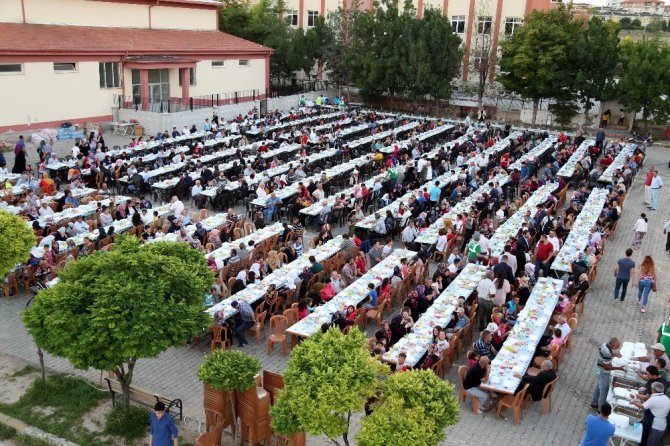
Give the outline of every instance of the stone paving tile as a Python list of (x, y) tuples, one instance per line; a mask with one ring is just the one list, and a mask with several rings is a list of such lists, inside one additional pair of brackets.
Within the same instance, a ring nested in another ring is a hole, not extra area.
[[(639, 176), (628, 196), (616, 234), (607, 242), (606, 251), (599, 265), (597, 277), (588, 295), (584, 312), (575, 333), (571, 351), (566, 353), (564, 362), (559, 365), (559, 381), (554, 392), (552, 412), (547, 416), (541, 416), (539, 404), (532, 404), (524, 413), (520, 426), (514, 427), (510, 412), (507, 420), (496, 420), (494, 411), (476, 417), (472, 414), (469, 400), (461, 408), (461, 420), (458, 425), (448, 428), (444, 445), (489, 444), (493, 438), (497, 444), (562, 445), (579, 444), (595, 378), (595, 366), (598, 345), (613, 336), (630, 341), (650, 343), (655, 339), (655, 331), (670, 309), (669, 255), (664, 251), (665, 241), (661, 228), (670, 215), (670, 194), (662, 189), (659, 211), (649, 213), (649, 232), (643, 241), (641, 250), (635, 252), (634, 260), (639, 263), (645, 254), (653, 255), (659, 275), (658, 293), (652, 293), (648, 313), (640, 314), (633, 293), (637, 291), (631, 288), (626, 303), (612, 302), (613, 278), (613, 265), (631, 243), (633, 236), (632, 228), (640, 212), (647, 210), (643, 206), (643, 177)], [(202, 386), (195, 374), (205, 354), (196, 348), (181, 347), (168, 350), (156, 358), (139, 360), (136, 369), (134, 384), (171, 397), (180, 397), (184, 403), (186, 415), (202, 418)], [(36, 349), (20, 320), (20, 312), (24, 309), (27, 299), (24, 295), (0, 302), (0, 351), (37, 363)], [(259, 347), (251, 337), (245, 351), (259, 358), (264, 369), (282, 371), (288, 357), (282, 356), (280, 347), (276, 347), (272, 355), (267, 355), (267, 343), (262, 340)], [(669, 184), (666, 149), (655, 147), (649, 149), (645, 167), (656, 165), (665, 182)], [(47, 366), (57, 371), (82, 375), (97, 383), (99, 371), (77, 371), (65, 360), (47, 355)], [(311, 437), (307, 443), (311, 445), (329, 444), (324, 439)], [(455, 366), (446, 377), (453, 382), (458, 382)], [(356, 432), (358, 423), (355, 419), (351, 431)]]

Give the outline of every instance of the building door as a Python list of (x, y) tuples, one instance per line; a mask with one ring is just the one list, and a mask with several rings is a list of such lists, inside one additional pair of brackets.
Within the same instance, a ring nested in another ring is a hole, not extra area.
[[(148, 69), (148, 85), (149, 97), (148, 99), (149, 111), (161, 112), (168, 111), (169, 93), (169, 69)], [(141, 78), (139, 69), (132, 69), (133, 101), (136, 104), (142, 104), (141, 89)]]

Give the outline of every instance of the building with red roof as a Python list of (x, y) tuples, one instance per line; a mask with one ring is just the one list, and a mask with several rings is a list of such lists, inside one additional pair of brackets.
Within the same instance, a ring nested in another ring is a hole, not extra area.
[(1, 0), (0, 5), (0, 91), (5, 106), (0, 109), (0, 131), (53, 127), (65, 122), (99, 122), (111, 120), (113, 107), (127, 107), (130, 103), (138, 110), (166, 112), (190, 106), (207, 98), (241, 98), (256, 99), (264, 97), (269, 87), (270, 48), (218, 31), (218, 9), (222, 4), (215, 0)]

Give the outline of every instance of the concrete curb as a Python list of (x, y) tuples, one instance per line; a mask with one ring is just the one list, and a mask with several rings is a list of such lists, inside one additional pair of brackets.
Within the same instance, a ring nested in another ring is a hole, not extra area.
[(27, 425), (23, 422), (7, 415), (0, 413), (0, 422), (17, 430), (17, 432), (25, 435), (38, 438), (47, 441), (52, 444), (58, 446), (80, 446), (77, 444), (69, 441), (31, 426)]

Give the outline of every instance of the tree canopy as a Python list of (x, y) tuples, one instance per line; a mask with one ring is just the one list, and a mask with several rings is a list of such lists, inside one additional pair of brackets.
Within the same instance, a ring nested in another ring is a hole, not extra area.
[(279, 394), (277, 402), (271, 409), (272, 427), (282, 435), (290, 435), (297, 432), (304, 431), (314, 435), (325, 435), (336, 444), (340, 444), (338, 438), (348, 445), (349, 424), (352, 413), (362, 411), (367, 400), (375, 395), (380, 384), (379, 375), (384, 373), (384, 367), (367, 352), (365, 334), (356, 329), (345, 335), (335, 327), (322, 334), (318, 334), (297, 345), (293, 351), (284, 374), (285, 387)]
[(658, 123), (666, 122), (670, 117), (670, 102), (668, 98), (670, 94), (670, 48), (656, 39), (645, 39), (637, 41), (625, 39), (620, 48), (621, 74), (617, 88), (617, 93), (620, 101), (628, 112), (642, 112), (645, 122), (651, 118)]
[(204, 311), (203, 298), (214, 281), (214, 277), (201, 254), (184, 243), (161, 242), (140, 246), (137, 237), (118, 237), (115, 249), (109, 252), (98, 252), (69, 263), (59, 274), (60, 282), (53, 287), (39, 292), (34, 303), (23, 314), (23, 320), (38, 346), (54, 355), (66, 358), (78, 369), (94, 368), (113, 371), (124, 389), (124, 405), (128, 404), (127, 393), (136, 361), (141, 358), (155, 357), (170, 347), (184, 344), (190, 337), (200, 334), (211, 321)]
[(27, 226), (25, 221), (19, 217), (4, 211), (0, 211), (0, 253), (3, 253), (0, 257), (0, 279), (4, 278), (11, 270), (15, 266), (28, 260), (31, 248), (35, 246), (35, 239), (33, 231)]

